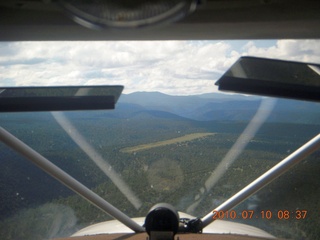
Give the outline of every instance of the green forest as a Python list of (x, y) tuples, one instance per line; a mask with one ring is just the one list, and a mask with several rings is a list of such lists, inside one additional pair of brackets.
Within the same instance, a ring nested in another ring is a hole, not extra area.
[[(145, 216), (149, 209), (158, 202), (167, 202), (176, 207), (178, 211), (187, 212), (197, 217), (202, 217), (280, 161), (310, 139), (320, 132), (320, 126), (316, 124), (309, 124), (266, 122), (235, 161), (227, 169), (221, 179), (209, 191), (202, 191), (204, 184), (234, 144), (249, 122), (243, 121), (197, 121), (184, 118), (163, 116), (144, 112), (129, 118), (106, 115), (102, 110), (89, 113), (67, 114), (71, 122), (128, 186), (142, 203), (137, 209), (113, 183), (76, 144), (52, 117), (50, 113), (26, 114), (7, 114), (1, 117), (0, 124), (6, 129), (112, 204), (131, 217)], [(108, 215), (81, 198), (4, 145), (0, 144), (1, 159), (0, 182), (1, 189), (0, 210), (0, 239), (45, 239), (69, 235), (85, 226), (95, 223), (112, 219)], [(257, 212), (271, 210), (274, 217), (279, 210), (294, 211), (298, 209), (307, 209), (307, 215), (305, 219), (280, 220), (275, 217), (260, 221), (245, 219), (224, 219), (230, 221), (236, 221), (258, 227), (278, 237), (296, 239), (315, 239), (320, 236), (319, 222), (320, 196), (319, 168), (320, 151), (317, 151), (266, 187), (233, 209), (238, 212), (250, 209)], [(131, 150), (145, 145), (153, 143), (153, 147), (146, 147), (137, 151)], [(204, 135), (200, 137), (184, 137), (199, 133)], [(189, 208), (196, 201), (200, 202), (195, 208)]]

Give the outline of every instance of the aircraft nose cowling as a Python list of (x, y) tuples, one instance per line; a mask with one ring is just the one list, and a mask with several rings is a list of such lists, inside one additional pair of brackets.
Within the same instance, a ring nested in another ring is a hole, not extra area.
[(150, 240), (163, 239), (173, 239), (175, 234), (178, 232), (179, 224), (179, 215), (172, 205), (165, 203), (159, 203), (152, 207), (146, 217), (145, 222), (145, 228), (147, 232), (150, 237)]

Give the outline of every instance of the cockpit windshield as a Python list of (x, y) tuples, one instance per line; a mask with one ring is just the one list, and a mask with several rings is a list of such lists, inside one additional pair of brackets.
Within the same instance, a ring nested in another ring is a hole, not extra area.
[[(163, 202), (170, 203), (179, 211), (198, 217), (202, 217), (236, 193), (320, 132), (320, 104), (316, 102), (230, 93), (219, 92), (215, 83), (241, 56), (261, 57), (320, 64), (320, 40), (266, 40), (242, 41), (161, 41), (143, 42), (0, 42), (0, 101), (6, 87), (79, 86), (124, 85), (123, 93), (116, 102), (113, 110), (44, 111), (0, 112), (0, 126), (14, 135), (130, 217), (144, 217), (153, 205)], [(0, 147), (0, 239), (45, 239), (68, 236), (86, 226), (108, 220), (112, 218), (74, 193), (1, 142)], [(319, 221), (320, 207), (320, 151), (318, 150), (277, 179), (228, 212), (219, 212), (216, 219), (238, 222), (258, 227), (277, 237), (299, 239), (315, 239), (320, 237)]]

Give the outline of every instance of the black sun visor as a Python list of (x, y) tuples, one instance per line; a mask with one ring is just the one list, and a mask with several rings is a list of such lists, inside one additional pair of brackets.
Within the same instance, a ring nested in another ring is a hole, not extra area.
[(59, 111), (82, 110), (93, 110), (114, 109), (117, 101), (123, 89), (123, 86), (62, 86), (60, 87), (16, 87), (0, 88), (0, 112), (21, 112), (44, 111)]
[(274, 97), (280, 97), (304, 100), (313, 101), (320, 101), (320, 65), (316, 64), (285, 61), (252, 57), (241, 57), (215, 84), (219, 86), (219, 90), (258, 95), (262, 95)]

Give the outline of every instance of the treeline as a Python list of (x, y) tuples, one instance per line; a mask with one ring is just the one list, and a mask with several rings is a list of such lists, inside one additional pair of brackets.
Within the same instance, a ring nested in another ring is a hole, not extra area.
[[(43, 115), (42, 118), (32, 120), (31, 116), (22, 120), (16, 119), (4, 126), (57, 165), (131, 217), (144, 216), (153, 205), (160, 202), (172, 203), (180, 211), (186, 211), (199, 195), (202, 202), (191, 212), (196, 216), (202, 216), (244, 187), (314, 135), (320, 131), (319, 126), (296, 124), (265, 124), (248, 145), (246, 149), (230, 167), (213, 188), (206, 192), (201, 192), (204, 184), (233, 145), (248, 122), (201, 122), (178, 119), (163, 119), (147, 116), (130, 119), (105, 118), (103, 114), (94, 117), (74, 114), (78, 119), (75, 125), (90, 144), (92, 144), (133, 191), (143, 204), (139, 209), (135, 209), (131, 203), (57, 124), (49, 115)], [(1, 164), (6, 167), (0, 168), (1, 199), (0, 210), (2, 218), (0, 225), (1, 232), (14, 239), (13, 231), (17, 225), (17, 218), (13, 214), (28, 208), (44, 211), (39, 205), (47, 203), (71, 208), (77, 221), (66, 232), (112, 218), (79, 197), (18, 155), (1, 145)], [(280, 237), (307, 237), (320, 235), (315, 225), (317, 218), (315, 209), (320, 209), (317, 200), (320, 196), (318, 171), (320, 167), (316, 160), (320, 155), (313, 155), (309, 160), (304, 162), (272, 184), (257, 194), (257, 205), (262, 209), (294, 209), (298, 207), (309, 209), (310, 217), (304, 221), (289, 221), (284, 223), (285, 229), (279, 229), (279, 222), (276, 218), (266, 222), (263, 228)], [(198, 132), (212, 132), (217, 134), (204, 138), (150, 149), (133, 153), (121, 153), (120, 149), (141, 144), (172, 139), (183, 135)], [(294, 236), (289, 234), (288, 226), (298, 226)], [(241, 208), (248, 209), (248, 202), (244, 202)], [(34, 214), (29, 212), (22, 215)]]

